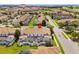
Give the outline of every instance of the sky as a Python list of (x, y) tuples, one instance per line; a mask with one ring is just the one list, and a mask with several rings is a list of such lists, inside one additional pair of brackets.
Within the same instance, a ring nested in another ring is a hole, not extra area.
[(31, 4), (61, 4), (59, 5), (64, 4), (79, 4), (79, 0), (0, 0), (0, 4), (28, 4), (26, 5)]

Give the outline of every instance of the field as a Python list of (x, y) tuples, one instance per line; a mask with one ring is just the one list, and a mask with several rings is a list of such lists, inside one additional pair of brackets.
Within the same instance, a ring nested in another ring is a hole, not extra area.
[(3, 46), (0, 45), (0, 54), (18, 54), (20, 51), (25, 50), (33, 49), (37, 49), (37, 47), (33, 46), (34, 47), (26, 46), (18, 47), (16, 44), (16, 42), (14, 45), (9, 47)]
[(35, 17), (33, 16), (28, 25), (31, 29), (32, 26), (33, 28), (34, 22)]

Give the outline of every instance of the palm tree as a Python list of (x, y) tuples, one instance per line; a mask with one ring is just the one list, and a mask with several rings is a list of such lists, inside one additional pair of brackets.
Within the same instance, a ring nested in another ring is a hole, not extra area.
[(17, 42), (19, 38), (19, 37), (21, 34), (19, 30), (16, 30), (14, 34), (15, 40), (16, 38), (15, 42)]
[(42, 22), (42, 26), (46, 26), (46, 21), (44, 19)]

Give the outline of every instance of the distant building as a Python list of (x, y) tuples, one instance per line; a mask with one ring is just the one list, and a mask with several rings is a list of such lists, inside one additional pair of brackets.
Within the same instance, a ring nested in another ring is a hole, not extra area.
[(4, 27), (0, 28), (0, 45), (4, 45), (9, 46), (13, 44), (15, 40), (14, 39), (14, 33), (16, 29), (17, 28), (13, 28)]
[[(14, 34), (17, 29), (19, 29), (20, 30), (21, 34), (21, 36), (19, 38), (18, 45), (31, 45), (29, 46), (38, 45), (36, 46), (42, 45), (46, 45), (47, 43), (51, 43), (51, 37), (50, 33), (51, 35), (50, 29), (46, 28), (47, 27), (37, 28), (39, 27), (31, 28), (25, 27), (20, 29), (21, 28), (13, 28), (7, 27), (3, 27), (1, 28), (0, 29), (0, 43), (1, 45), (5, 44), (3, 45), (8, 45), (9, 44), (9, 45), (13, 44), (14, 40), (15, 42), (14, 38)], [(8, 41), (9, 43), (7, 43)]]
[(34, 46), (34, 45), (38, 46), (43, 45), (41, 46), (51, 45), (51, 39), (52, 41), (51, 37), (50, 33), (51, 35), (50, 31), (51, 30), (45, 27), (40, 28), (36, 27), (34, 28), (25, 28), (21, 30), (22, 36), (20, 36), (18, 43), (19, 46), (25, 45)]
[(73, 17), (69, 12), (63, 11), (56, 11), (51, 14), (53, 14), (53, 18), (56, 19), (57, 19), (58, 16), (60, 19), (72, 19)]
[(0, 19), (1, 21), (5, 21), (8, 20), (8, 15), (0, 15)]
[(28, 14), (20, 16), (19, 17), (18, 15), (17, 20), (20, 24), (21, 21), (23, 25), (28, 25), (28, 22), (31, 20), (32, 16)]

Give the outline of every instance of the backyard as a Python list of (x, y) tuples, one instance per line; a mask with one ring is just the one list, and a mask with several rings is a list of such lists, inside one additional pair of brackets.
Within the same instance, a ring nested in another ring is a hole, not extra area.
[(24, 50), (33, 49), (37, 49), (39, 47), (34, 46), (32, 47), (28, 46), (24, 46), (18, 47), (16, 43), (15, 44), (9, 47), (3, 46), (0, 45), (0, 54), (17, 54), (21, 51)]

